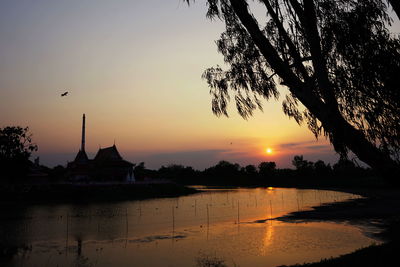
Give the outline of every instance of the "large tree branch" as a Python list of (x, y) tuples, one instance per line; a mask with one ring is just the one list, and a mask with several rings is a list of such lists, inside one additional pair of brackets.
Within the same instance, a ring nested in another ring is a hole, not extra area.
[(289, 52), (292, 57), (294, 61), (294, 65), (302, 75), (304, 80), (310, 79), (309, 78), (309, 77), (306, 69), (302, 63), (301, 55), (300, 54), (296, 48), (295, 44), (294, 44), (289, 35), (286, 31), (281, 20), (279, 19), (278, 15), (273, 9), (271, 5), (268, 0), (262, 0), (267, 9), (267, 10), (271, 16), (271, 17), (277, 26), (279, 33), (283, 38), (289, 50)]
[(249, 13), (247, 3), (242, 0), (230, 0), (232, 8), (245, 28), (252, 38), (255, 44), (277, 75), (281, 78), (288, 87), (292, 94), (298, 98), (318, 119), (325, 122), (324, 126), (330, 129), (334, 128), (333, 127), (328, 120), (329, 114), (323, 111), (328, 109), (318, 96), (314, 94), (312, 89), (314, 85), (312, 81), (302, 82), (293, 72), (290, 66), (279, 57), (278, 53), (260, 29), (254, 19)]
[(304, 7), (302, 8), (296, 0), (290, 0), (292, 5), (299, 18), (310, 46), (310, 51), (312, 59), (315, 74), (317, 79), (321, 94), (324, 100), (329, 106), (332, 109), (337, 110), (338, 105), (335, 97), (333, 87), (328, 78), (327, 64), (321, 48), (321, 41), (318, 30), (316, 13), (314, 4), (314, 0), (304, 0)]
[(277, 52), (273, 46), (260, 29), (252, 16), (248, 13), (248, 7), (246, 2), (242, 0), (230, 0), (233, 9), (243, 25), (252, 38), (255, 44), (260, 51), (271, 67), (285, 82), (291, 90), (295, 90), (297, 92), (296, 95), (300, 93), (304, 94), (305, 88), (303, 83), (293, 72), (287, 63), (282, 60)]

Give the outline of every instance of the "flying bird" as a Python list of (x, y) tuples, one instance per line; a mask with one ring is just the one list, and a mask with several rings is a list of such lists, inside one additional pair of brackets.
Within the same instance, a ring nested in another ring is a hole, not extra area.
[(68, 91), (63, 93), (62, 92), (61, 97), (62, 97), (66, 96), (68, 93)]

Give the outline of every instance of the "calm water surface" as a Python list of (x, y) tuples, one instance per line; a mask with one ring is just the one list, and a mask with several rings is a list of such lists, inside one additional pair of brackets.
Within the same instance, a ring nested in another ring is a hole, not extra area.
[(308, 209), (312, 206), (359, 197), (355, 195), (331, 191), (272, 188), (242, 189), (208, 189), (203, 193), (182, 197), (112, 203), (68, 205), (38, 205), (15, 209), (11, 209), (4, 205), (0, 223), (0, 238), (5, 244), (26, 245), (27, 249), (20, 251), (7, 265), (13, 266), (195, 266), (198, 258), (216, 256), (223, 259), (228, 266), (271, 266), (309, 262), (340, 255), (379, 242), (364, 235), (360, 229), (350, 225), (331, 223), (285, 223), (270, 219), (295, 211)]

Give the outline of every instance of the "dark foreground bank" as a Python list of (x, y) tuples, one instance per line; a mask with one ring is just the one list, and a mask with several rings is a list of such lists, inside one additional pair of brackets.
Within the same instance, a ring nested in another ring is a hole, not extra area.
[(295, 212), (278, 219), (286, 222), (313, 221), (327, 221), (344, 222), (376, 226), (384, 229), (382, 232), (375, 235), (386, 242), (381, 245), (375, 245), (358, 250), (352, 253), (335, 258), (329, 259), (325, 259), (316, 263), (309, 263), (292, 265), (297, 267), (304, 266), (320, 267), (341, 266), (400, 266), (400, 260), (399, 254), (400, 248), (400, 189), (357, 189), (350, 190), (342, 189), (338, 189), (338, 191), (346, 191), (364, 196), (365, 198), (336, 203), (315, 207), (311, 210), (307, 211)]
[(36, 185), (24, 184), (0, 185), (0, 201), (41, 202), (51, 203), (56, 202), (108, 201), (142, 199), (160, 197), (174, 197), (196, 193), (198, 190), (173, 183), (156, 183), (152, 184), (40, 184)]

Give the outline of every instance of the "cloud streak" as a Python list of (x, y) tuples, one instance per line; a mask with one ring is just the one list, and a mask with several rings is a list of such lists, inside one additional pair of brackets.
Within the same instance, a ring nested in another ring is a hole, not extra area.
[(300, 153), (311, 152), (332, 152), (332, 147), (329, 143), (321, 144), (317, 141), (314, 140), (312, 141), (297, 142), (291, 143), (283, 143), (278, 145), (278, 148), (282, 151), (287, 151), (287, 152), (296, 150)]

